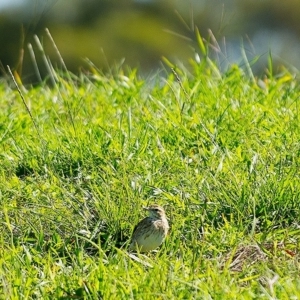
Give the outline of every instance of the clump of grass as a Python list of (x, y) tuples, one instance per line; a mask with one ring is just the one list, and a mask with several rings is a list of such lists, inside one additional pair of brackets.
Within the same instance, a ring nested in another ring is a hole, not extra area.
[[(1, 189), (0, 289), (5, 298), (133, 298), (151, 299), (164, 298), (223, 298), (299, 298), (299, 205), (299, 125), (298, 98), (299, 90), (297, 82), (286, 70), (277, 76), (266, 76), (262, 82), (234, 65), (223, 74), (209, 57), (206, 46), (198, 32), (198, 44), (204, 55), (203, 61), (192, 61), (193, 74), (166, 61), (172, 67), (164, 79), (159, 77), (154, 85), (138, 77), (136, 70), (116, 70), (105, 76), (91, 64), (91, 74), (75, 76), (67, 72), (61, 74), (49, 66), (52, 87), (42, 84), (36, 87), (19, 89), (24, 101), (15, 89), (7, 85), (1, 88), (0, 119), (1, 154), (0, 181)], [(134, 261), (127, 255), (126, 245), (134, 225), (141, 216), (141, 206), (154, 202), (165, 205), (171, 226), (171, 232), (166, 242), (158, 252)]]

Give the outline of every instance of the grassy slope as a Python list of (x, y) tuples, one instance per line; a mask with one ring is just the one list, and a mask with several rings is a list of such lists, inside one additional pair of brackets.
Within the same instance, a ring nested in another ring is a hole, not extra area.
[[(194, 75), (178, 71), (181, 83), (172, 72), (165, 81), (158, 77), (152, 85), (139, 80), (134, 72), (106, 77), (96, 73), (93, 81), (84, 75), (71, 81), (60, 78), (56, 89), (50, 89), (45, 86), (31, 89), (23, 93), (38, 128), (38, 134), (18, 94), (5, 84), (0, 87), (1, 194), (0, 287), (5, 299), (38, 296), (46, 299), (80, 297), (93, 299), (97, 297), (121, 299), (191, 299), (240, 299), (277, 297), (281, 299), (300, 297), (299, 262), (299, 192), (299, 89), (296, 81), (287, 74), (266, 80), (263, 89), (252, 81), (238, 68), (234, 66), (223, 76), (204, 63), (194, 66)], [(169, 237), (158, 253), (142, 259), (150, 263), (152, 268), (128, 257), (122, 245), (128, 240), (134, 225), (142, 216), (141, 207), (150, 201), (165, 205), (172, 227)], [(247, 254), (237, 260), (235, 251), (246, 252), (247, 245), (259, 245), (266, 258), (261, 260), (258, 254)], [(90, 230), (91, 237), (79, 235), (80, 230)], [(233, 272), (230, 263), (239, 263), (239, 271)]]

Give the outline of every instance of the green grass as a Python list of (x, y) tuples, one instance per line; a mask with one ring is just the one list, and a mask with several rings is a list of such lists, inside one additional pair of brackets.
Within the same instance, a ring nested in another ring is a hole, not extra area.
[[(192, 60), (193, 72), (177, 69), (163, 78), (158, 75), (150, 80), (141, 80), (135, 71), (117, 71), (105, 76), (93, 68), (91, 75), (67, 76), (56, 74), (56, 85), (51, 89), (46, 84), (21, 90), (32, 116), (28, 112), (17, 91), (6, 83), (0, 86), (0, 144), (1, 148), (0, 185), (1, 224), (0, 253), (0, 288), (3, 299), (249, 299), (296, 299), (300, 297), (299, 256), (300, 231), (299, 226), (300, 200), (299, 166), (300, 162), (299, 82), (286, 71), (277, 76), (267, 76), (263, 82), (245, 74), (238, 66), (232, 66), (224, 74), (208, 59), (198, 64)], [(165, 205), (171, 226), (170, 234), (158, 252), (132, 260), (127, 254), (126, 246), (136, 222), (143, 217), (142, 206), (152, 202)], [(249, 245), (258, 245), (264, 259), (257, 254), (237, 258), (237, 252), (246, 250)], [(232, 265), (236, 261), (240, 266), (234, 271)]]

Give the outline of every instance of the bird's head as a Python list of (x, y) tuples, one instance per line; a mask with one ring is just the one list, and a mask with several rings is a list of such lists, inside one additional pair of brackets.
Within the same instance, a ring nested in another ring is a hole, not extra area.
[(144, 207), (144, 209), (148, 211), (150, 216), (150, 217), (155, 218), (160, 218), (165, 217), (165, 213), (164, 208), (158, 205), (154, 204), (147, 207)]

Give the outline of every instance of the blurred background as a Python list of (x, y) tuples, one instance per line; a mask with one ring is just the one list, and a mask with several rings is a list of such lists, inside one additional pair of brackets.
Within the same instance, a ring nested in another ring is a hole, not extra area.
[(115, 65), (123, 64), (133, 68), (138, 67), (141, 74), (147, 75), (157, 71), (162, 66), (161, 61), (163, 55), (174, 63), (188, 65), (189, 58), (194, 58), (196, 53), (200, 53), (195, 36), (195, 27), (197, 27), (203, 37), (211, 42), (210, 51), (223, 69), (234, 62), (242, 66), (245, 62), (241, 50), (244, 49), (247, 57), (253, 64), (253, 70), (259, 76), (264, 72), (270, 51), (272, 51), (273, 61), (278, 71), (283, 65), (291, 69), (300, 69), (300, 0), (295, 0), (137, 0), (0, 0), (0, 60), (1, 76), (7, 74), (7, 65), (18, 72), (24, 82), (36, 83), (40, 80), (34, 70), (33, 58), (29, 50), (28, 43), (32, 46), (42, 78), (46, 73), (41, 53), (33, 35), (38, 36), (48, 58), (55, 67), (61, 68), (61, 64), (53, 43), (44, 29), (48, 28), (69, 70), (76, 73), (88, 69), (87, 58), (99, 68), (105, 72)]

